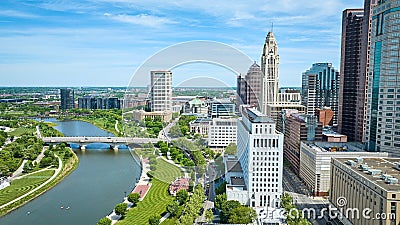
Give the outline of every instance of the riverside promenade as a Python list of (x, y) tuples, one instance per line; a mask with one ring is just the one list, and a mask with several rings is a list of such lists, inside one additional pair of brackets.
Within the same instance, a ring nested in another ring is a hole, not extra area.
[[(141, 156), (140, 159), (142, 168), (142, 172), (139, 180), (136, 184), (134, 189), (131, 193), (139, 193), (140, 195), (140, 200), (143, 200), (151, 187), (150, 179), (147, 174), (150, 170), (150, 164), (148, 159), (143, 159)], [(106, 217), (112, 220), (112, 225), (117, 223), (122, 217), (122, 216), (116, 214), (114, 210)], [(123, 202), (127, 204), (129, 208), (133, 207), (133, 204), (128, 201), (126, 196)]]

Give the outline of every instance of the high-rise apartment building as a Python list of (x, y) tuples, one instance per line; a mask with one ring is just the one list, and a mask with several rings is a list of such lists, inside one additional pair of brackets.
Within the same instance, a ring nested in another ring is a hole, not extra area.
[(105, 98), (87, 97), (81, 97), (83, 98), (78, 98), (78, 108), (85, 109), (120, 109), (122, 106), (122, 101), (117, 98), (113, 97), (109, 98)]
[(333, 67), (331, 63), (314, 63), (311, 68), (302, 74), (302, 104), (307, 107), (306, 114), (314, 114), (316, 109), (324, 107), (329, 107), (334, 111), (333, 126), (337, 125), (338, 119), (338, 103), (340, 81), (340, 77), (339, 73)]
[(338, 131), (348, 136), (349, 141), (363, 142), (366, 124), (366, 113), (367, 99), (366, 95), (367, 89), (367, 75), (369, 72), (369, 66), (371, 34), (372, 8), (377, 4), (377, 0), (365, 0), (363, 9), (348, 9), (343, 11), (342, 24), (342, 37), (341, 60), (341, 85), (339, 97)]
[(243, 176), (248, 196), (248, 204), (252, 207), (279, 207), (279, 200), (283, 192), (282, 185), (283, 159), (283, 134), (276, 131), (275, 122), (264, 114), (255, 109), (248, 108), (243, 110), (242, 116), (238, 122), (238, 135), (237, 139), (238, 153), (238, 158), (243, 171)]
[(388, 0), (384, 1), (378, 1), (378, 5), (373, 8), (371, 49), (370, 54), (370, 70), (368, 76), (367, 114), (365, 139), (367, 147), (370, 151), (382, 151), (400, 155), (400, 71), (399, 67), (400, 37), (400, 30), (397, 28), (400, 27), (400, 2), (393, 0)]
[(151, 105), (151, 111), (154, 112), (168, 111), (172, 111), (172, 72), (170, 71), (151, 71), (151, 85), (150, 89)]
[(362, 125), (363, 117), (358, 118), (357, 113), (357, 102), (361, 99), (358, 99), (359, 93), (366, 87), (360, 87), (361, 71), (361, 48), (363, 33), (363, 27), (364, 9), (347, 9), (343, 11), (342, 20), (342, 27), (341, 60), (340, 73), (341, 75), (340, 84), (338, 123), (338, 130), (342, 133), (347, 135), (350, 141), (360, 141), (360, 137), (356, 138), (356, 133), (361, 128), (356, 125)]
[(66, 110), (70, 109), (75, 108), (74, 95), (74, 90), (69, 88), (62, 88), (61, 90), (60, 88), (61, 104), (61, 110)]

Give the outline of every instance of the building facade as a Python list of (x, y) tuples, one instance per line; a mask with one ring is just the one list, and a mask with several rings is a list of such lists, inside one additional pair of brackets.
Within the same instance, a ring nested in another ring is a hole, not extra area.
[(333, 67), (331, 63), (314, 63), (311, 68), (302, 74), (302, 104), (307, 107), (306, 112), (308, 114), (314, 114), (316, 108), (329, 107), (334, 111), (333, 126), (337, 125), (338, 119), (338, 109), (339, 101), (338, 99), (339, 95), (340, 77), (339, 73)]
[(82, 98), (78, 98), (78, 108), (85, 109), (121, 109), (122, 107), (122, 103), (123, 101), (113, 97), (109, 98), (104, 98), (88, 97), (84, 97)]
[(262, 102), (262, 106), (261, 111), (266, 114), (267, 110), (267, 104), (274, 104), (278, 102), (279, 69), (279, 65), (280, 61), (277, 42), (273, 32), (268, 32), (267, 36), (264, 44), (263, 51), (261, 58), (261, 71), (263, 74), (262, 95), (261, 98)]
[(235, 118), (214, 118), (209, 124), (208, 142), (208, 146), (212, 148), (216, 148), (223, 149), (227, 147), (230, 143), (235, 143), (236, 145), (237, 139), (237, 119)]
[(237, 139), (238, 159), (242, 168), (244, 181), (248, 195), (248, 200), (247, 205), (254, 207), (279, 207), (279, 200), (283, 191), (282, 187), (283, 159), (283, 134), (276, 131), (275, 126), (275, 122), (262, 113), (255, 109), (248, 108), (243, 111), (242, 116), (238, 121), (238, 135)]
[(283, 149), (285, 158), (290, 162), (291, 166), (296, 174), (299, 175), (300, 169), (300, 145), (302, 141), (322, 141), (322, 124), (318, 122), (316, 117), (314, 115), (298, 114), (290, 114), (285, 120), (284, 136), (285, 140)]
[(74, 90), (69, 88), (62, 88), (64, 89), (60, 89), (61, 105), (61, 110), (66, 110), (75, 108), (74, 94)]
[(364, 225), (398, 225), (400, 222), (400, 186), (398, 182), (400, 178), (399, 172), (400, 168), (398, 163), (400, 159), (390, 158), (332, 158), (331, 185), (331, 191), (330, 200), (337, 209), (344, 214), (343, 217), (338, 217), (343, 224)]
[(384, 151), (400, 156), (400, 150), (400, 77), (399, 65), (400, 35), (400, 19), (399, 21), (400, 13), (399, 9), (400, 2), (391, 0), (379, 1), (377, 6), (373, 8), (371, 49), (370, 54), (370, 70), (368, 75), (367, 116), (365, 139), (367, 147), (370, 151)]
[(357, 126), (359, 124), (357, 119), (361, 119), (360, 123), (365, 119), (362, 117), (358, 118), (357, 111), (358, 104), (357, 104), (359, 92), (365, 92), (365, 86), (360, 88), (361, 70), (361, 49), (363, 33), (363, 29), (364, 9), (347, 9), (343, 11), (342, 20), (341, 60), (340, 73), (341, 74), (340, 81), (341, 86), (339, 96), (338, 131), (347, 135), (350, 141), (362, 141), (362, 139), (356, 138), (356, 131), (361, 128)]
[(151, 71), (151, 85), (150, 89), (151, 105), (151, 111), (154, 112), (168, 111), (172, 111), (172, 72), (170, 71)]
[(247, 85), (246, 90), (246, 103), (244, 104), (252, 105), (257, 106), (255, 107), (260, 108), (261, 104), (262, 86), (263, 78), (263, 74), (259, 65), (255, 62), (254, 63), (249, 69), (246, 75), (245, 80)]
[(214, 99), (212, 100), (206, 101), (206, 103), (208, 106), (208, 117), (211, 118), (216, 118), (223, 117), (234, 116), (235, 114), (235, 104), (229, 100), (225, 99)]
[(388, 157), (388, 153), (365, 152), (362, 143), (349, 143), (315, 142), (302, 142), (300, 148), (300, 171), (299, 176), (305, 183), (308, 188), (314, 196), (328, 196), (331, 189), (331, 158), (346, 158), (350, 157), (354, 158), (369, 157)]

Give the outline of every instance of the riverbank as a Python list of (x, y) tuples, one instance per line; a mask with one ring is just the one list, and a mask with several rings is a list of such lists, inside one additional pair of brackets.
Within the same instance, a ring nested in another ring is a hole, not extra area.
[(120, 132), (116, 130), (115, 129), (116, 126), (119, 126), (117, 125), (115, 125), (111, 127), (106, 127), (104, 126), (104, 122), (100, 120), (96, 121), (97, 120), (91, 120), (86, 118), (82, 118), (76, 117), (78, 118), (66, 118), (72, 120), (77, 120), (89, 123), (103, 130), (111, 133), (118, 137), (119, 136), (121, 136)]
[(56, 176), (51, 178), (47, 181), (43, 183), (44, 185), (28, 194), (27, 195), (22, 197), (22, 196), (16, 201), (0, 209), (0, 217), (5, 215), (14, 210), (24, 205), (43, 194), (55, 186), (59, 183), (66, 177), (70, 174), (78, 167), (79, 161), (78, 157), (77, 156), (72, 150), (73, 149), (68, 148), (68, 151), (72, 152), (72, 157), (71, 157), (65, 162), (61, 161), (60, 159), (61, 164), (60, 171)]

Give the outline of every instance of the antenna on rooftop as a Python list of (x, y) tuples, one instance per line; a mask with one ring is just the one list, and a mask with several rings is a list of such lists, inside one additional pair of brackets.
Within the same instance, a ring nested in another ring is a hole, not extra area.
[(274, 29), (273, 21), (271, 24), (271, 32), (273, 32), (273, 27)]

